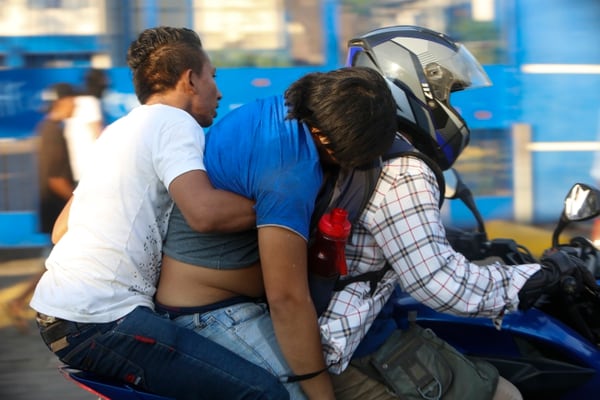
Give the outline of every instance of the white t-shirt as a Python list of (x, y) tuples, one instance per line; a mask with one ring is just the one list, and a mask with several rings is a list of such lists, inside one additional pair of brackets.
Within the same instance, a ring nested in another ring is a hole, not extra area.
[(153, 299), (159, 274), (162, 245), (173, 203), (167, 189), (174, 178), (190, 170), (205, 170), (203, 162), (204, 131), (188, 113), (180, 109), (163, 105), (141, 105), (109, 126), (95, 143), (90, 158), (90, 167), (76, 189), (68, 221), (68, 231), (55, 246), (46, 262), (47, 271), (39, 282), (31, 302), (31, 307), (44, 314), (78, 322), (110, 322), (122, 317), (138, 306), (153, 307)]
[(65, 128), (64, 133), (67, 144), (70, 162), (74, 180), (79, 181), (83, 172), (85, 165), (89, 159), (92, 146), (97, 137), (98, 133), (96, 126), (103, 123), (101, 103), (99, 99), (91, 95), (83, 95), (75, 97), (75, 107), (74, 112), (71, 118), (65, 120)]

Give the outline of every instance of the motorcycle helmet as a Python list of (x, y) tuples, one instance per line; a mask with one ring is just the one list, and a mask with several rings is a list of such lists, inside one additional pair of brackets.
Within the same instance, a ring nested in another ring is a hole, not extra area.
[(394, 26), (373, 30), (348, 42), (347, 66), (368, 66), (380, 72), (387, 80), (397, 105), (397, 113), (398, 127), (401, 132), (408, 135), (414, 146), (431, 158), (444, 170), (449, 169), (469, 142), (469, 130), (464, 120), (450, 103), (450, 93), (474, 87), (490, 86), (491, 82), (480, 64), (464, 46), (445, 35), (422, 27), (412, 26)]

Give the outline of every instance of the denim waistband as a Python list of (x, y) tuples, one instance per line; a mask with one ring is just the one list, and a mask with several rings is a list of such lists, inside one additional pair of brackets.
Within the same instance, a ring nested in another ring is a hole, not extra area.
[(252, 303), (261, 301), (264, 299), (259, 299), (246, 296), (237, 296), (210, 304), (200, 306), (186, 307), (177, 307), (164, 305), (157, 301), (155, 301), (155, 310), (159, 313), (169, 313), (170, 320), (185, 315), (196, 314), (200, 314), (221, 308), (241, 303), (252, 302)]

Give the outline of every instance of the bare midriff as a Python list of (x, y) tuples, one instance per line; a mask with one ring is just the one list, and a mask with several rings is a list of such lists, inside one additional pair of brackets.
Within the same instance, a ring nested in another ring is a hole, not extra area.
[(206, 305), (241, 295), (255, 298), (264, 297), (264, 289), (262, 275), (259, 263), (240, 269), (214, 269), (190, 264), (179, 261), (164, 255), (161, 269), (159, 285), (156, 294), (156, 299), (161, 305), (176, 307), (193, 307)]

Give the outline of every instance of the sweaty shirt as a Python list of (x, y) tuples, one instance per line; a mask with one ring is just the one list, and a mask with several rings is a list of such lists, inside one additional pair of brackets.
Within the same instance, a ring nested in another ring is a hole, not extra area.
[[(309, 224), (316, 196), (322, 181), (322, 176), (317, 149), (307, 127), (296, 120), (286, 119), (287, 110), (283, 96), (273, 96), (246, 104), (232, 111), (210, 129), (207, 135), (204, 160), (207, 172), (214, 187), (234, 192), (256, 201), (255, 209), (258, 228), (268, 226), (279, 226), (290, 230), (307, 239), (309, 231)], [(257, 230), (228, 234), (202, 234), (194, 231), (187, 225), (178, 209), (174, 206), (163, 251), (170, 257), (192, 264), (219, 269), (242, 268), (258, 261)]]

